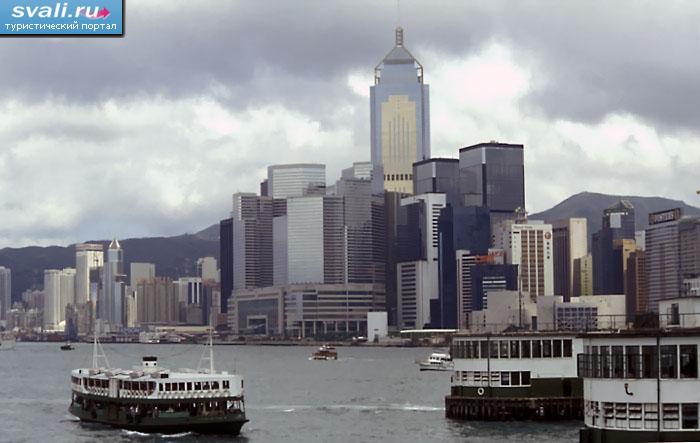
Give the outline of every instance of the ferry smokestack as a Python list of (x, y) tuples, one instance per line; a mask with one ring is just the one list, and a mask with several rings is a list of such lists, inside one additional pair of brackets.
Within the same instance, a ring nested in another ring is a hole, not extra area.
[(155, 356), (144, 356), (142, 359), (142, 366), (145, 368), (152, 368), (157, 367), (157, 357)]

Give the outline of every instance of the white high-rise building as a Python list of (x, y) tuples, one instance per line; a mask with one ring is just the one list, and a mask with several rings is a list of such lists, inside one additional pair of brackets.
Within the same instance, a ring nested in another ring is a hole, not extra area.
[(325, 194), (326, 178), (325, 164), (283, 164), (281, 165), (273, 165), (268, 167), (268, 192), (267, 196), (275, 198), (301, 197), (299, 196)]
[(559, 220), (552, 223), (553, 245), (554, 294), (563, 296), (564, 301), (569, 301), (571, 297), (576, 294), (574, 287), (576, 281), (580, 281), (580, 277), (576, 277), (574, 264), (576, 259), (580, 259), (588, 254), (587, 218), (567, 218), (569, 219)]
[(494, 233), (494, 248), (505, 250), (506, 262), (510, 264), (518, 265), (519, 279), (521, 290), (529, 293), (531, 297), (554, 295), (553, 248), (552, 225), (541, 222), (533, 221), (518, 223), (511, 221), (504, 221), (495, 226)]
[(202, 257), (197, 260), (197, 275), (203, 280), (201, 281), (212, 280), (218, 282), (219, 280), (219, 274), (217, 260), (213, 257)]
[(61, 271), (60, 278), (61, 308), (62, 310), (61, 317), (63, 321), (65, 318), (65, 307), (70, 304), (76, 306), (76, 300), (75, 286), (76, 280), (76, 269), (72, 268), (65, 268)]
[(102, 244), (84, 243), (75, 245), (76, 257), (76, 272), (75, 295), (75, 300), (76, 304), (83, 304), (90, 300), (90, 274), (92, 270), (97, 270), (103, 266), (104, 258), (103, 248)]
[(8, 320), (7, 316), (12, 306), (11, 291), (11, 269), (0, 266), (0, 320)]
[(75, 300), (75, 284), (76, 270), (73, 268), (66, 268), (62, 270), (49, 269), (44, 271), (44, 307), (43, 311), (44, 319), (43, 324), (45, 330), (62, 330), (65, 319), (65, 312), (67, 304), (73, 304)]

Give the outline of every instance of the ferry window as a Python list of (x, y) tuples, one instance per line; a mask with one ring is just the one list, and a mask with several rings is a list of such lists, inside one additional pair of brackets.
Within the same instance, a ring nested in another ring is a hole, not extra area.
[(178, 389), (181, 391), (184, 391), (185, 389), (185, 384), (186, 383), (183, 382), (179, 383)]
[(660, 363), (661, 369), (661, 378), (677, 378), (678, 373), (677, 368), (677, 345), (663, 345), (660, 350), (660, 354), (661, 359)]
[(658, 415), (658, 405), (655, 403), (644, 403), (644, 429), (657, 429)]
[(469, 359), (473, 358), (471, 351), (470, 342), (468, 341), (460, 341), (455, 343), (455, 348), (456, 354), (453, 350), (452, 356), (457, 358), (461, 358), (460, 357)]
[[(471, 341), (470, 343), (472, 351), (473, 358), (479, 358), (479, 342), (477, 341)], [(483, 354), (484, 356), (486, 355), (484, 354)]]
[(630, 403), (628, 407), (629, 428), (634, 429), (642, 429), (642, 403)]
[(639, 348), (638, 346), (625, 346), (625, 378), (640, 378), (641, 374)]
[(480, 354), (481, 358), (486, 358), (490, 355), (489, 352), (489, 346), (488, 341), (480, 341)]
[(679, 429), (679, 405), (676, 403), (665, 403), (662, 405), (663, 421), (663, 429)]
[(519, 341), (515, 340), (511, 340), (513, 341), (510, 341), (510, 357), (513, 358), (519, 358), (520, 356), (519, 349), (520, 351), (519, 345)]
[(499, 341), (500, 354), (500, 358), (509, 358), (509, 342), (505, 340), (501, 340), (503, 341)]
[(658, 371), (658, 362), (657, 358), (656, 346), (642, 346), (642, 368), (643, 378), (656, 378)]
[(572, 340), (570, 339), (567, 339), (563, 340), (563, 356), (566, 357), (571, 357), (572, 355)]
[(151, 392), (155, 391), (155, 382), (150, 382), (148, 383), (149, 387), (149, 392)]
[(525, 386), (529, 386), (530, 384), (530, 371), (521, 371), (521, 384)]
[(229, 382), (228, 380), (224, 380), (223, 383), (223, 388), (225, 389), (229, 389)]
[(680, 374), (681, 378), (697, 378), (698, 376), (697, 349), (697, 345), (680, 345)]
[(219, 388), (219, 382), (217, 381), (213, 381), (211, 386), (212, 390), (218, 390)]
[(600, 346), (601, 362), (601, 372), (600, 374), (601, 378), (610, 378), (610, 369), (611, 364), (609, 350), (610, 346)]
[(614, 407), (614, 403), (610, 402), (604, 402), (602, 407), (603, 411), (604, 423), (606, 427), (614, 427), (614, 418), (615, 412)]
[(627, 403), (615, 403), (615, 426), (618, 428), (627, 428)]
[(202, 389), (205, 390), (209, 390), (210, 388), (209, 382), (204, 382)]
[(502, 386), (509, 386), (510, 384), (510, 376), (509, 378), (510, 373), (508, 372), (501, 372), (501, 379), (500, 381)]
[(187, 382), (186, 387), (187, 391), (191, 391), (192, 389), (192, 384), (191, 382)]
[(562, 357), (562, 347), (561, 340), (553, 340), (553, 357), (558, 358)]
[(201, 382), (195, 382), (194, 385), (195, 386), (195, 390), (199, 390), (203, 389), (201, 387)]
[(698, 429), (698, 403), (683, 403), (682, 406), (682, 429)]
[(490, 357), (493, 358), (498, 358), (498, 342), (496, 341), (491, 341), (490, 344)]
[(170, 391), (172, 390), (171, 385), (170, 383), (166, 383), (166, 391)]
[(613, 378), (624, 378), (624, 365), (623, 346), (612, 346), (612, 374)]
[(521, 385), (521, 381), (520, 372), (518, 371), (511, 371), (510, 376), (510, 381), (512, 386), (517, 386)]
[(542, 353), (541, 342), (540, 340), (533, 340), (532, 343), (532, 357), (535, 358), (540, 358), (542, 357)]
[(164, 389), (164, 388), (163, 384), (159, 384), (159, 391), (161, 391), (161, 393)]
[(552, 354), (552, 349), (551, 340), (542, 340), (542, 357), (545, 358), (551, 358)]
[(530, 358), (531, 354), (531, 342), (528, 340), (524, 340), (520, 342), (521, 344), (521, 357), (524, 358)]

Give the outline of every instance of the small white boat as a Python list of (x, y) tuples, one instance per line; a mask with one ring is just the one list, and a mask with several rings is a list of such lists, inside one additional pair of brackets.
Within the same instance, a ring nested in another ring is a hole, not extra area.
[(14, 349), (16, 341), (16, 339), (14, 335), (6, 334), (0, 334), (0, 351), (9, 350), (10, 350)]
[(436, 371), (452, 371), (454, 367), (454, 364), (450, 355), (445, 353), (433, 353), (426, 359), (417, 361), (418, 364), (421, 371), (425, 371), (429, 370)]

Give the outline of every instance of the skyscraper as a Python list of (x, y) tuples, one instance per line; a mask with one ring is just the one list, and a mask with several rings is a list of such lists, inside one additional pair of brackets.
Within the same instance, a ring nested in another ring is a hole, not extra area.
[(484, 206), (490, 209), (492, 228), (504, 220), (512, 220), (516, 218), (516, 210), (525, 208), (524, 167), (524, 146), (520, 144), (513, 144), (501, 143), (492, 141), (462, 148), (459, 152), (459, 163), (461, 204), (467, 206)]
[(246, 288), (263, 287), (272, 285), (273, 279), (272, 227), (273, 201), (272, 197), (261, 197), (251, 193), (235, 193), (233, 197), (232, 224), (233, 244), (233, 290)]
[(268, 166), (267, 192), (266, 196), (278, 199), (308, 195), (316, 195), (325, 193), (323, 190), (326, 184), (325, 169), (325, 165), (321, 164), (309, 164), (302, 163), (298, 164), (285, 164)]
[(412, 166), (414, 162), (430, 158), (429, 93), (428, 85), (424, 84), (423, 67), (404, 46), (403, 28), (397, 27), (395, 31), (395, 46), (375, 68), (375, 84), (370, 87), (371, 143), (371, 160), (373, 168), (373, 191), (376, 193), (382, 190), (407, 193), (412, 192)]
[(646, 246), (646, 269), (648, 281), (648, 312), (658, 312), (658, 304), (660, 300), (678, 297), (681, 295), (680, 258), (679, 231), (679, 221), (682, 214), (680, 208), (649, 214), (649, 226), (646, 230), (645, 238)]
[(506, 262), (518, 266), (521, 289), (529, 294), (534, 301), (537, 296), (545, 296), (554, 295), (553, 290), (554, 282), (552, 252), (552, 225), (534, 221), (517, 223), (510, 221), (505, 221), (496, 226), (494, 247), (505, 250)]
[(76, 259), (76, 267), (75, 300), (76, 304), (82, 304), (90, 301), (90, 271), (98, 269), (103, 266), (104, 258), (103, 248), (102, 244), (86, 243), (75, 245)]
[(44, 270), (44, 296), (43, 319), (43, 326), (45, 330), (57, 330), (61, 321), (63, 307), (61, 306), (60, 283), (60, 277), (61, 271), (54, 269)]
[(621, 245), (618, 241), (616, 253), (616, 240), (635, 240), (635, 213), (633, 205), (627, 200), (622, 199), (616, 204), (604, 210), (601, 229), (592, 235), (592, 243), (594, 294), (624, 294), (624, 284), (625, 280), (623, 258), (620, 249)]
[(11, 270), (0, 265), (0, 320), (8, 320), (8, 313), (12, 307), (11, 278)]
[(125, 282), (125, 276), (123, 266), (123, 251), (118, 241), (115, 238), (108, 247), (107, 254), (107, 260), (104, 267), (101, 298), (98, 302), (99, 310), (100, 314), (99, 318), (113, 326), (118, 327), (122, 326), (124, 313), (123, 309)]
[(155, 277), (155, 264), (151, 263), (132, 262), (130, 265), (130, 285), (132, 289), (136, 289), (137, 285), (140, 280), (148, 280)]
[(434, 158), (415, 162), (413, 165), (413, 194), (436, 193), (446, 193), (446, 203), (454, 207), (463, 206), (460, 200), (459, 189), (459, 160), (448, 158)]
[(570, 219), (560, 220), (553, 222), (553, 259), (554, 281), (554, 294), (563, 296), (563, 300), (568, 302), (574, 294), (574, 281), (575, 277), (574, 260), (585, 256), (588, 252), (587, 220), (584, 218), (568, 218)]
[[(219, 227), (220, 231), (219, 241), (220, 243), (220, 269), (221, 291), (221, 296), (222, 300), (228, 300), (232, 293), (233, 289), (233, 218), (228, 218), (220, 221)], [(222, 312), (227, 312), (228, 307), (227, 303), (222, 303)]]
[(197, 260), (197, 276), (201, 278), (203, 282), (207, 280), (214, 281), (219, 281), (219, 274), (217, 270), (217, 261), (215, 257), (208, 256), (210, 257), (202, 257)]

